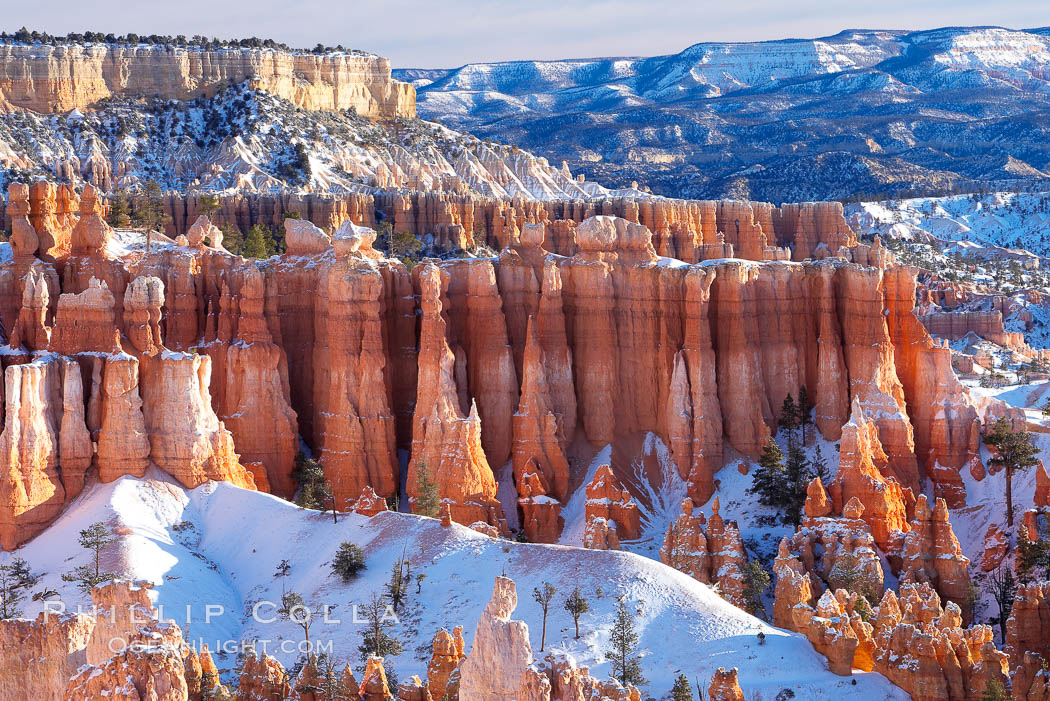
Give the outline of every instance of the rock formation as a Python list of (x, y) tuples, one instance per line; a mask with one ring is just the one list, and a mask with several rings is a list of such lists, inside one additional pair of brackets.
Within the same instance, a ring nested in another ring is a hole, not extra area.
[(88, 108), (108, 97), (119, 95), (140, 95), (183, 100), (214, 93), (227, 84), (249, 80), (253, 87), (284, 97), (304, 109), (341, 111), (352, 108), (362, 116), (384, 119), (415, 117), (415, 90), (411, 85), (392, 80), (388, 59), (358, 52), (321, 55), (260, 49), (210, 50), (199, 47), (129, 46), (101, 43), (88, 45), (44, 46), (35, 47), (7, 43), (0, 48), (0, 103), (46, 113)]
[(533, 660), (527, 624), (509, 618), (518, 604), (514, 581), (500, 576), (496, 581), (491, 600), (484, 610), (476, 628), (471, 651), (460, 667), (460, 698), (481, 701), (515, 701), (523, 674)]
[(712, 505), (712, 515), (709, 524), (702, 513), (693, 513), (694, 507), (691, 499), (685, 498), (681, 505), (683, 513), (668, 529), (660, 555), (662, 562), (706, 584), (717, 584), (723, 597), (735, 605), (742, 607), (746, 604), (743, 594), (744, 574), (747, 558), (739, 532), (734, 524), (724, 522), (719, 513), (719, 501), (717, 496)]
[(627, 490), (621, 486), (609, 465), (599, 465), (592, 481), (586, 487), (585, 517), (587, 526), (583, 546), (594, 549), (619, 549), (619, 539), (632, 540), (641, 536), (640, 516), (638, 509)]
[(728, 670), (724, 668), (719, 668), (712, 677), (708, 689), (708, 699), (711, 701), (744, 701), (745, 697), (739, 685), (737, 677), (739, 671), (735, 668)]

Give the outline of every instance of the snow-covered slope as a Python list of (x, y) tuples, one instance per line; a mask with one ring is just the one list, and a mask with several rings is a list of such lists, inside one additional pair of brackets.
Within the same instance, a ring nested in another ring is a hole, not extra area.
[(182, 190), (189, 188), (249, 192), (288, 190), (337, 193), (376, 188), (403, 188), (465, 192), (497, 197), (578, 198), (616, 194), (594, 183), (578, 181), (568, 170), (514, 147), (489, 143), (431, 122), (413, 119), (378, 122), (347, 112), (302, 110), (290, 102), (240, 83), (211, 98), (188, 100), (110, 98), (96, 110), (44, 115), (22, 110), (0, 115), (0, 188), (13, 179), (24, 181), (41, 177), (91, 181), (105, 189), (134, 187), (153, 179), (167, 189)]
[(849, 30), (830, 37), (747, 43), (701, 43), (667, 56), (470, 64), (454, 70), (402, 69), (393, 74), (417, 85), (419, 114), (457, 128), (529, 148), (610, 184), (638, 181), (665, 195), (709, 198), (728, 195), (776, 202), (847, 197), (867, 193), (928, 192), (976, 185), (978, 181), (1029, 182), (1048, 179), (1050, 115), (1050, 39), (1045, 32), (988, 27), (953, 27), (921, 32)]
[[(413, 573), (426, 573), (419, 595), (413, 590), (393, 632), (404, 642), (405, 652), (389, 662), (400, 678), (424, 673), (431, 639), (440, 626), (464, 625), (469, 650), (474, 626), (490, 595), (494, 578), (504, 572), (518, 583), (519, 605), (515, 617), (527, 621), (537, 650), (540, 614), (529, 593), (544, 580), (555, 584), (560, 596), (548, 622), (548, 647), (567, 649), (600, 677), (610, 671), (602, 656), (618, 597), (637, 610), (644, 671), (650, 682), (645, 691), (657, 698), (667, 693), (678, 671), (704, 680), (719, 666), (738, 666), (744, 691), (772, 698), (784, 688), (805, 699), (903, 699), (907, 696), (876, 674), (835, 677), (803, 637), (773, 629), (724, 602), (707, 587), (652, 560), (630, 553), (514, 543), (485, 536), (458, 525), (444, 529), (437, 520), (388, 512), (370, 519), (350, 514), (333, 525), (331, 516), (300, 509), (275, 497), (212, 482), (188, 493), (156, 472), (141, 480), (126, 478), (87, 490), (50, 529), (17, 552), (0, 554), (0, 562), (16, 555), (26, 558), (35, 571), (46, 573), (40, 584), (60, 590), (69, 603), (85, 600), (59, 577), (89, 558), (74, 545), (77, 531), (100, 520), (122, 535), (103, 563), (110, 570), (153, 581), (156, 604), (164, 606), (164, 615), (185, 624), (186, 607), (190, 606), (189, 638), (208, 643), (213, 650), (225, 640), (269, 640), (268, 649), (289, 665), (296, 656), (280, 650), (279, 640), (299, 640), (299, 630), (289, 623), (260, 623), (250, 619), (251, 608), (259, 601), (279, 601), (283, 588), (300, 592), (311, 605), (331, 604), (338, 623), (315, 622), (310, 638), (323, 644), (331, 640), (335, 658), (360, 663), (356, 650), (364, 627), (353, 622), (353, 606), (381, 592), (397, 557), (411, 560)], [(331, 575), (330, 562), (341, 541), (354, 541), (365, 550), (368, 569), (349, 586)], [(593, 607), (581, 620), (582, 640), (573, 640), (571, 619), (562, 610), (559, 599), (578, 585)], [(292, 566), (288, 578), (273, 577), (279, 563), (286, 558)], [(219, 667), (228, 670), (236, 662), (234, 654), (219, 654)], [(223, 606), (223, 613), (204, 621), (205, 605)], [(273, 610), (265, 605), (260, 610), (264, 618)]]
[[(845, 212), (858, 234), (919, 240), (932, 239), (944, 242), (964, 242), (985, 248), (1024, 249), (1039, 256), (1050, 256), (1050, 193), (1017, 193), (1000, 192), (986, 195), (962, 195), (932, 198), (919, 198), (852, 204), (847, 206)], [(1014, 250), (1012, 256), (1021, 261), (1027, 256), (1024, 251)], [(970, 245), (963, 255), (980, 255)], [(1011, 252), (997, 251), (999, 256), (1010, 256)]]

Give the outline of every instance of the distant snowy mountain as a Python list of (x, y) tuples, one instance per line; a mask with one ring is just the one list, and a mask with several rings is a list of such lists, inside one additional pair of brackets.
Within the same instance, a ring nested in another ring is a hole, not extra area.
[(919, 240), (931, 239), (943, 243), (964, 243), (959, 252), (972, 256), (988, 249), (1013, 249), (1013, 252), (998, 250), (999, 257), (1011, 257), (1021, 260), (1031, 256), (1050, 257), (1050, 193), (993, 193), (986, 195), (962, 195), (934, 198), (920, 198), (853, 204), (846, 207), (846, 216), (859, 234)]
[(598, 180), (623, 185), (635, 179), (664, 195), (686, 197), (736, 196), (771, 201), (840, 198), (866, 193), (919, 192), (969, 186), (975, 181), (1016, 182), (1046, 181), (1050, 155), (1050, 37), (1047, 30), (1019, 31), (985, 26), (916, 32), (849, 30), (828, 38), (747, 43), (700, 43), (670, 56), (470, 64), (454, 70), (396, 69), (393, 76), (416, 84), (420, 114), (472, 133), (531, 149), (557, 162), (563, 159)]

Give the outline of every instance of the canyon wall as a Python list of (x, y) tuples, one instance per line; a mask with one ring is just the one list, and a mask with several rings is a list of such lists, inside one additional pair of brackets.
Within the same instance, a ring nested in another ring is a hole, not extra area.
[(504, 526), (493, 473), (511, 462), (530, 529), (545, 540), (557, 537), (559, 503), (568, 496), (568, 457), (581, 439), (592, 448), (651, 432), (663, 437), (695, 503), (708, 501), (727, 451), (756, 457), (775, 426), (784, 397), (806, 387), (823, 436), (837, 441), (853, 410), (867, 416), (885, 457), (875, 471), (916, 494), (922, 477), (931, 478), (941, 497), (965, 500), (957, 470), (973, 460), (979, 420), (950, 370), (946, 350), (932, 342), (914, 315), (914, 271), (860, 266), (837, 257), (801, 262), (722, 259), (690, 264), (658, 256), (649, 227), (611, 215), (590, 217), (561, 231), (573, 254), (556, 255), (544, 249), (555, 223), (523, 226), (497, 257), (426, 261), (412, 271), (372, 250), (375, 233), (347, 222), (330, 234), (304, 221), (286, 221), (287, 253), (264, 261), (244, 260), (202, 243), (212, 224), (200, 219), (183, 245), (164, 245), (145, 255), (116, 260), (105, 252), (110, 233), (93, 188), (82, 193), (79, 217), (56, 218), (51, 233), (74, 253), (43, 261), (33, 215), (53, 209), (22, 186), (14, 186), (8, 208), (16, 229), (13, 260), (0, 265), (0, 316), (11, 334), (3, 357), (6, 419), (0, 444), (9, 446), (0, 487), (0, 533), (7, 549), (35, 534), (60, 512), (93, 467), (105, 481), (157, 464), (188, 486), (223, 478), (290, 496), (299, 436), (323, 465), (339, 508), (348, 508), (370, 487), (379, 497), (393, 497), (400, 486), (398, 449), (410, 452), (407, 492), (416, 505), (423, 464), (457, 521)]
[[(499, 198), (430, 189), (391, 189), (343, 194), (309, 193), (219, 195), (220, 210), (211, 217), (217, 225), (230, 225), (245, 231), (257, 222), (278, 229), (287, 215), (295, 215), (331, 232), (347, 220), (359, 225), (373, 227), (379, 222), (389, 224), (393, 231), (431, 237), (436, 251), (455, 251), (483, 245), (498, 250), (516, 243), (525, 224), (543, 224), (545, 229), (541, 244), (547, 251), (568, 257), (576, 252), (575, 226), (591, 216), (614, 216), (641, 224), (650, 230), (655, 253), (692, 263), (710, 259), (735, 257), (752, 260), (805, 260), (837, 256), (868, 265), (879, 265), (890, 256), (878, 245), (860, 244), (844, 219), (840, 202), (785, 204), (778, 208), (769, 203), (738, 201), (703, 201), (624, 197), (580, 199)], [(183, 234), (199, 215), (199, 196), (173, 193), (168, 196), (167, 209), (171, 219), (167, 232), (171, 235)]]
[(142, 96), (166, 99), (190, 99), (203, 95), (209, 96), (229, 84), (250, 80), (252, 86), (288, 100), (307, 110), (355, 110), (361, 115), (378, 119), (415, 118), (415, 90), (411, 85), (391, 79), (389, 59), (363, 53), (315, 54), (244, 48), (205, 50), (193, 47), (137, 46), (98, 44), (53, 46), (0, 44), (0, 104), (46, 113), (88, 108), (111, 96)]

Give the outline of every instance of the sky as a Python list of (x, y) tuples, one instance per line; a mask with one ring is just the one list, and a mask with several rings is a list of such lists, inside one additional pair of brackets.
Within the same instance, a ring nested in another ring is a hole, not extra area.
[(1050, 25), (1045, 0), (878, 0), (797, 0), (789, 1), (751, 0), (674, 2), (667, 0), (455, 0), (424, 2), (401, 0), (214, 0), (134, 0), (51, 0), (45, 3), (5, 0), (0, 27), (12, 32), (23, 26), (55, 34), (89, 31), (124, 33), (272, 38), (297, 47), (340, 44), (389, 57), (394, 68), (450, 68), (473, 62), (613, 56), (644, 56), (674, 53), (700, 41), (751, 41), (795, 37), (820, 37), (848, 28), (915, 29), (965, 25), (995, 25), (1016, 28)]

